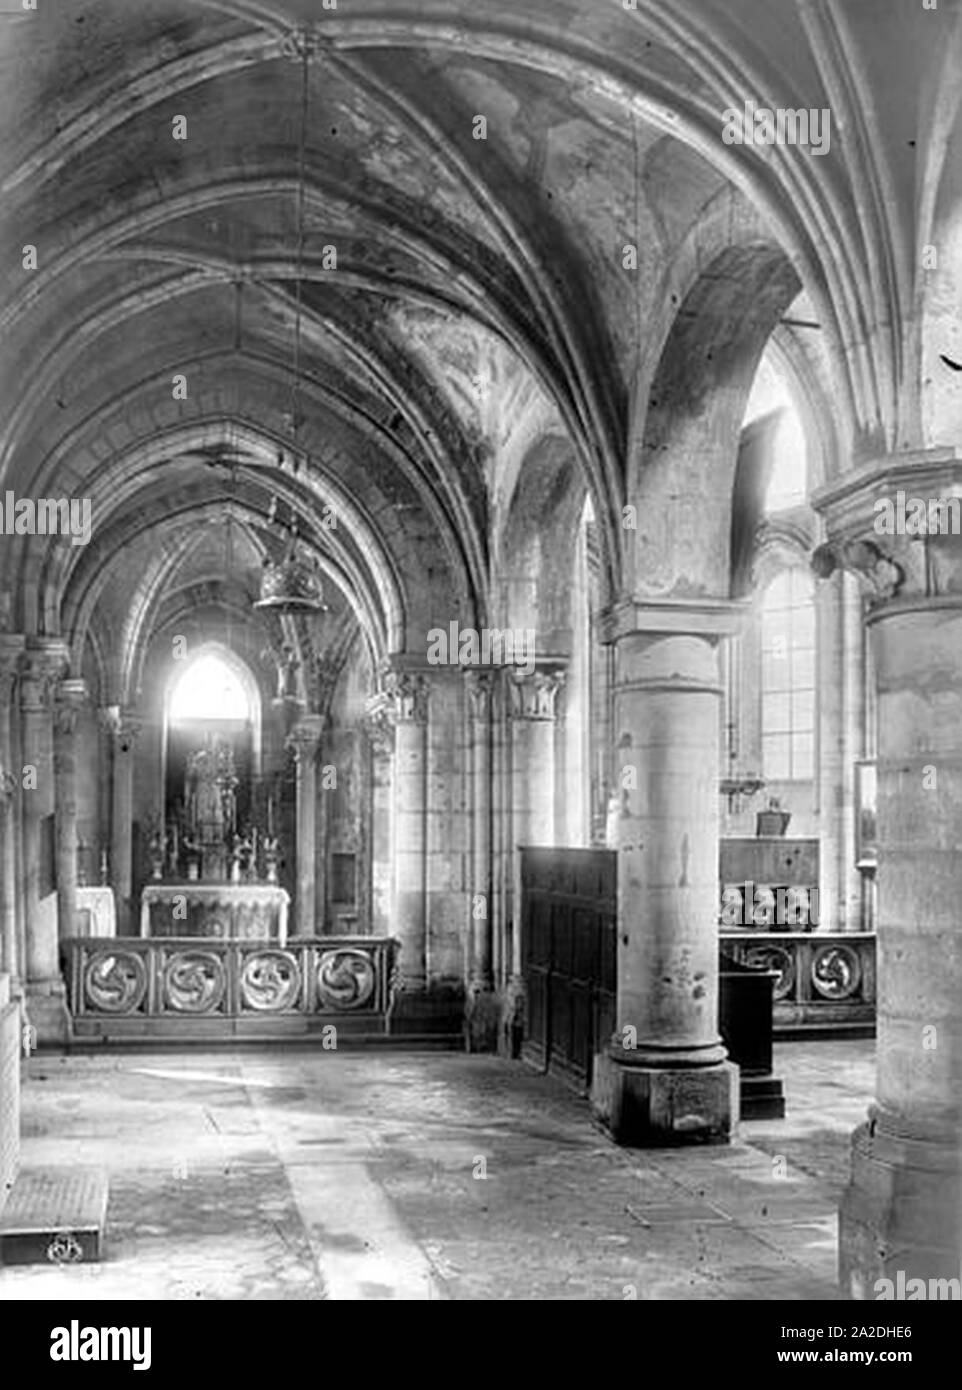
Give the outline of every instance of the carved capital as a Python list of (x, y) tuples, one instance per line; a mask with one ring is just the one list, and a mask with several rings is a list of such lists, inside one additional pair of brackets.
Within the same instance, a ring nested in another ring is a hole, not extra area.
[(53, 639), (42, 640), (26, 648), (20, 680), (20, 706), (23, 713), (40, 713), (50, 709), (56, 685), (66, 674), (69, 668), (69, 648), (61, 641)]
[(823, 517), (827, 542), (816, 549), (811, 560), (816, 573), (823, 578), (842, 568), (852, 571), (863, 585), (872, 608), (893, 600), (912, 602), (936, 598), (962, 600), (962, 451), (955, 448), (938, 448), (882, 458), (845, 475), (814, 493), (813, 506)]
[(565, 673), (559, 670), (539, 670), (527, 676), (511, 672), (508, 677), (507, 684), (510, 714), (515, 719), (555, 720), (557, 697), (565, 682)]
[(313, 763), (323, 733), (324, 721), (320, 715), (304, 715), (290, 730), (285, 741), (285, 746), (291, 750), (299, 765)]
[(426, 722), (428, 713), (429, 689), (428, 682), (424, 675), (416, 672), (389, 671), (385, 680), (385, 691), (393, 703), (394, 718), (399, 722), (420, 723)]
[(465, 673), (465, 686), (470, 720), (477, 722), (487, 722), (492, 714), (496, 677), (494, 672), (483, 670), (470, 670)]
[(871, 605), (886, 601), (897, 595), (905, 580), (905, 573), (901, 565), (883, 552), (880, 546), (869, 540), (855, 540), (827, 542), (819, 546), (811, 555), (811, 568), (818, 578), (827, 579), (837, 570), (846, 570), (854, 574)]
[(87, 702), (88, 694), (86, 683), (81, 679), (62, 680), (56, 688), (54, 707), (54, 727), (57, 734), (63, 737), (72, 737), (76, 731), (79, 714)]
[(6, 708), (11, 702), (14, 687), (25, 649), (25, 639), (20, 635), (0, 633), (0, 709)]
[(130, 752), (143, 726), (143, 722), (137, 712), (115, 705), (101, 708), (98, 714), (102, 727), (108, 732), (114, 744), (115, 750), (124, 753)]
[(388, 696), (382, 694), (371, 699), (368, 703), (363, 721), (364, 729), (373, 753), (379, 757), (386, 757), (393, 753), (395, 744), (395, 724), (393, 703)]

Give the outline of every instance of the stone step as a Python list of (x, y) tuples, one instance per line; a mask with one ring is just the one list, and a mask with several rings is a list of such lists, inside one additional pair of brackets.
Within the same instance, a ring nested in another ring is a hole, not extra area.
[(104, 1170), (82, 1167), (21, 1169), (0, 1215), (0, 1264), (63, 1264), (99, 1261), (101, 1257), (108, 1197), (108, 1180)]
[[(113, 1033), (108, 1036), (76, 1034), (69, 1046), (54, 1051), (81, 1055), (102, 1054), (108, 1047), (111, 1052), (175, 1052), (199, 1048), (240, 1050), (253, 1047), (284, 1047), (301, 1052), (312, 1049), (323, 1051), (323, 1042), (320, 1034), (237, 1035), (232, 1033), (195, 1035), (180, 1029), (177, 1034)], [(464, 1051), (463, 1032), (408, 1034), (345, 1032), (338, 1030), (337, 1051), (357, 1051), (367, 1049), (405, 1051)]]

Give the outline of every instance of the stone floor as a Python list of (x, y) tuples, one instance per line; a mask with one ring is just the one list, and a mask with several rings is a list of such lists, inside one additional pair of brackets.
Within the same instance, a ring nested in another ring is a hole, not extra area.
[(848, 1136), (865, 1112), (873, 1087), (873, 1043), (819, 1041), (778, 1046), (775, 1065), (785, 1081), (789, 1115), (784, 1121), (748, 1123), (731, 1147), (648, 1152), (619, 1150), (592, 1126), (585, 1103), (559, 1083), (504, 1060), (451, 1054), (272, 1050), (32, 1058), (24, 1093), (23, 1166), (90, 1164), (106, 1166), (110, 1179), (106, 1260), (102, 1265), (0, 1269), (0, 1298), (323, 1299), (822, 1299), (835, 1297), (836, 1204), (847, 1173)]

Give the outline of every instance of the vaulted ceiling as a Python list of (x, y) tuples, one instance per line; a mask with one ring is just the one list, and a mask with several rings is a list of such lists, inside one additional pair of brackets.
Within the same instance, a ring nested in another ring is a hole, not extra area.
[[(945, 0), (938, 16), (872, 0), (637, 0), (427, 0), (257, 0), (42, 0), (37, 12), (6, 20), (0, 33), (0, 379), (4, 383), (0, 483), (20, 496), (85, 495), (94, 503), (95, 537), (86, 549), (6, 541), (0, 573), (15, 596), (14, 625), (107, 644), (142, 640), (178, 606), (235, 584), (238, 610), (280, 538), (267, 519), (272, 496), (317, 550), (338, 610), (351, 611), (375, 653), (401, 650), (427, 628), (488, 607), (499, 528), (507, 525), (526, 460), (550, 438), (595, 503), (611, 592), (622, 583), (617, 524), (629, 455), (685, 285), (676, 274), (682, 246), (702, 271), (720, 250), (698, 231), (708, 220), (779, 248), (822, 324), (821, 356), (846, 450), (910, 442), (921, 426), (916, 248), (939, 220), (943, 171), (955, 152), (955, 123), (937, 125), (936, 101), (955, 89), (959, 5)], [(832, 106), (838, 134), (827, 157), (723, 145), (721, 111), (751, 98), (792, 106)], [(292, 391), (295, 322), (301, 322), (301, 410)], [(222, 531), (229, 506), (235, 538), (228, 575)], [(920, 128), (935, 132), (924, 158), (913, 146)], [(638, 272), (626, 275), (625, 245), (637, 246)], [(26, 245), (37, 246), (37, 270), (22, 267)], [(337, 529), (319, 525), (324, 507), (335, 508)], [(186, 376), (187, 399), (176, 399), (173, 381)]]

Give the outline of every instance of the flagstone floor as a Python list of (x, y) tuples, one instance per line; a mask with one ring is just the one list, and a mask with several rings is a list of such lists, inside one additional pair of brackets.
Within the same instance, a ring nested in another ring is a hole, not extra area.
[(643, 1152), (618, 1149), (592, 1124), (586, 1103), (559, 1083), (506, 1060), (455, 1054), (274, 1049), (31, 1058), (24, 1090), (22, 1166), (98, 1164), (110, 1173), (106, 1259), (96, 1266), (0, 1268), (0, 1299), (689, 1299), (835, 1299), (836, 1207), (847, 1176), (849, 1132), (862, 1120), (874, 1086), (873, 1042), (822, 1041), (778, 1045), (775, 1067), (786, 1083), (787, 1119), (745, 1124), (732, 1146)]

